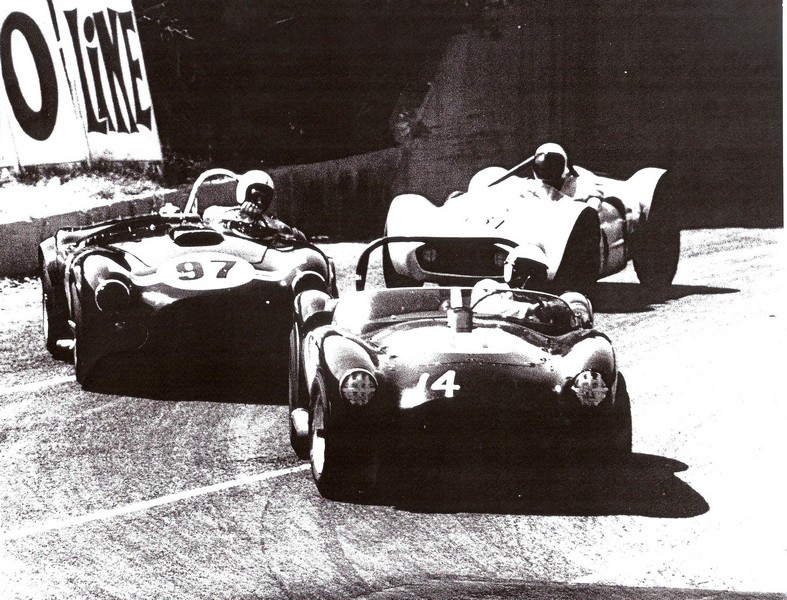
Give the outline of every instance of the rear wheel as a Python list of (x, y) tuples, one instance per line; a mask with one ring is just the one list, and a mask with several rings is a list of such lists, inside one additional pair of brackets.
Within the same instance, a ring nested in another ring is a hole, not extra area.
[[(423, 283), (411, 277), (398, 273), (395, 268), (392, 261), (388, 245), (384, 245), (382, 249), (382, 264), (383, 276), (387, 288), (412, 287), (421, 287)], [(387, 232), (383, 235), (387, 235)]]
[(677, 199), (684, 196), (688, 190), (686, 178), (677, 172), (667, 172), (659, 179), (646, 220), (634, 234), (633, 245), (633, 264), (639, 280), (643, 285), (655, 288), (666, 287), (670, 285), (676, 273), (680, 254), (680, 229), (677, 223)]
[(638, 238), (633, 262), (639, 281), (644, 285), (655, 288), (666, 287), (670, 285), (676, 273), (680, 254), (680, 230), (665, 219), (654, 221), (649, 219), (645, 224)]

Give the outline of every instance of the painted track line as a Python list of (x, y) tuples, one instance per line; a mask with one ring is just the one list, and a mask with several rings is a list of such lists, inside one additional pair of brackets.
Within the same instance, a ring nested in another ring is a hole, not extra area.
[(248, 476), (233, 480), (166, 495), (158, 498), (133, 503), (111, 509), (100, 510), (83, 515), (62, 519), (55, 519), (44, 522), (38, 525), (0, 533), (0, 541), (16, 540), (35, 535), (46, 533), (92, 522), (114, 518), (139, 512), (160, 506), (199, 496), (276, 478), (290, 474), (304, 471), (310, 468), (309, 463)]
[(0, 396), (36, 391), (42, 389), (76, 381), (74, 375), (66, 376), (52, 378), (40, 381), (36, 381), (24, 384), (21, 384), (4, 388), (0, 388)]

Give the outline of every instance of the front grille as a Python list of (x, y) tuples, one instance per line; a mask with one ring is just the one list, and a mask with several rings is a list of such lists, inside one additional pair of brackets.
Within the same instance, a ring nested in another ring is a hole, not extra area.
[(423, 245), (416, 250), (416, 257), (420, 268), (427, 272), (452, 274), (477, 277), (488, 277), (492, 278), (501, 277), (503, 273), (502, 262), (499, 266), (494, 263), (496, 254), (504, 256), (505, 252), (493, 244), (486, 242), (477, 242), (466, 240), (462, 243), (454, 242), (431, 242)]

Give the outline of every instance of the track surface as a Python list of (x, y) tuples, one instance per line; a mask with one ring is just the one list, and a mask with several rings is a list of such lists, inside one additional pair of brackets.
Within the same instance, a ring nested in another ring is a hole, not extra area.
[[(757, 593), (783, 594), (787, 589), (784, 495), (785, 420), (784, 365), (784, 255), (783, 230), (683, 231), (683, 252), (675, 286), (660, 298), (641, 290), (631, 269), (599, 284), (596, 296), (597, 327), (613, 337), (632, 400), (635, 461), (622, 473), (543, 473), (536, 479), (491, 467), (484, 473), (447, 472), (420, 494), (393, 504), (345, 504), (323, 500), (287, 443), (286, 407), (263, 390), (202, 393), (180, 401), (83, 391), (73, 380), (71, 365), (51, 360), (41, 345), (38, 281), (0, 280), (0, 594), (1, 598), (402, 598), (433, 597), (456, 598), (688, 598), (751, 597)], [(340, 265), (354, 262), (361, 245), (325, 245)]]

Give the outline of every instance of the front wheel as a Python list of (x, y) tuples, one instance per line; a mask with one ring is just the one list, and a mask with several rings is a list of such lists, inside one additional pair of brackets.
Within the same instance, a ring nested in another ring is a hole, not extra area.
[(58, 341), (71, 338), (71, 333), (64, 314), (55, 313), (54, 290), (46, 270), (42, 265), (41, 275), (42, 293), (42, 327), (45, 346), (52, 357), (59, 360), (69, 360), (71, 352), (68, 348), (58, 345)]
[(314, 385), (310, 426), (310, 456), (312, 476), (321, 495), (327, 498), (336, 500), (353, 498), (369, 490), (374, 483), (374, 477), (370, 477), (374, 461), (370, 459), (370, 454), (364, 451), (332, 427), (330, 409), (325, 382), (322, 375), (318, 375)]
[(403, 275), (395, 270), (388, 245), (384, 245), (382, 249), (382, 256), (381, 260), (382, 264), (383, 275), (386, 287), (390, 288), (413, 287), (422, 287), (424, 283), (406, 275)]

